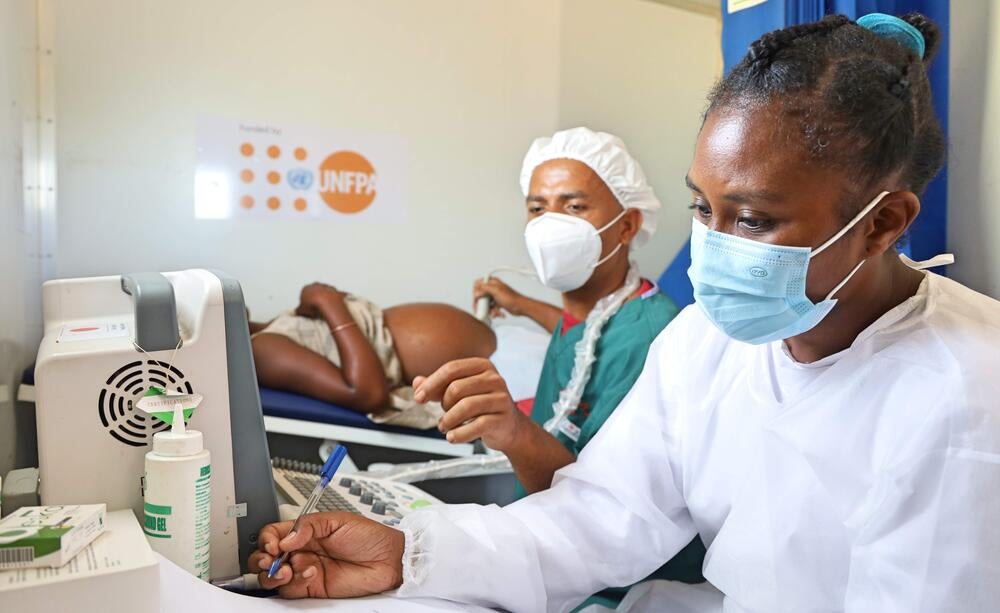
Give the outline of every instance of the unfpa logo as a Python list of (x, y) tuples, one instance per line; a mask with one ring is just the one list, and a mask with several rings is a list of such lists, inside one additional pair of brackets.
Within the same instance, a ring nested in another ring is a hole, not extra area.
[(333, 210), (348, 214), (361, 212), (371, 205), (377, 194), (377, 177), (374, 167), (364, 156), (352, 151), (339, 151), (327, 157), (320, 166), (319, 177), (319, 193), (324, 202)]
[[(282, 148), (274, 144), (265, 149), (267, 160), (258, 155), (253, 143), (243, 143), (240, 147), (240, 153), (249, 162), (239, 173), (240, 181), (244, 184), (246, 191), (239, 200), (242, 208), (249, 210), (257, 206), (258, 198), (265, 202), (269, 210), (278, 211), (290, 201), (295, 211), (304, 212), (309, 208), (310, 194), (316, 194), (312, 189), (318, 189), (318, 194), (324, 203), (334, 211), (345, 214), (358, 213), (368, 208), (377, 197), (377, 176), (374, 168), (367, 158), (357, 152), (348, 150), (338, 151), (326, 157), (320, 165), (317, 181), (313, 171), (300, 165), (307, 162), (310, 153), (303, 147), (296, 147), (292, 152), (293, 160), (283, 158)], [(272, 168), (251, 168), (259, 160)]]

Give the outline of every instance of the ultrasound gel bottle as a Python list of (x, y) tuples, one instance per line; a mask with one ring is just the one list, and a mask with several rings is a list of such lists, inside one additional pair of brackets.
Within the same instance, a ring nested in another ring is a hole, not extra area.
[(202, 432), (185, 429), (182, 403), (176, 403), (174, 409), (171, 430), (153, 434), (153, 448), (145, 457), (143, 528), (152, 549), (199, 578), (207, 581), (210, 577), (210, 480), (211, 474), (210, 453), (203, 448)]

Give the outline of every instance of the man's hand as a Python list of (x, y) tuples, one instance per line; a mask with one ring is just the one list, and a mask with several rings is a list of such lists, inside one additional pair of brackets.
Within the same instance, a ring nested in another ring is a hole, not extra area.
[(416, 377), (413, 382), (416, 402), (440, 401), (445, 412), (438, 425), (440, 431), (445, 433), (448, 441), (454, 443), (464, 443), (480, 438), (492, 449), (507, 452), (518, 439), (518, 434), (528, 420), (515, 406), (505, 382), (491, 362), (483, 358), (469, 358), (448, 362), (428, 377)]
[(492, 318), (502, 317), (505, 311), (516, 316), (523, 315), (522, 303), (524, 296), (511, 288), (503, 282), (495, 278), (491, 278), (486, 280), (480, 279), (475, 280), (473, 295), (473, 305), (480, 298), (484, 296), (491, 298), (491, 310), (490, 314)]
[[(304, 516), (299, 532), (289, 536), (293, 521), (268, 524), (259, 533), (259, 549), (249, 557), (248, 570), (258, 570), (260, 585), (265, 589), (276, 589), (282, 598), (337, 598), (365, 596), (397, 588), (402, 582), (402, 558), (404, 551), (404, 536), (402, 532), (352, 513), (333, 512), (311, 514)], [(267, 571), (275, 558), (286, 551), (291, 553), (272, 579), (267, 577)]]
[(301, 290), (300, 297), (300, 303), (295, 312), (298, 316), (313, 318), (323, 318), (322, 309), (332, 303), (343, 302), (343, 294), (334, 287), (326, 284), (316, 282), (306, 286)]

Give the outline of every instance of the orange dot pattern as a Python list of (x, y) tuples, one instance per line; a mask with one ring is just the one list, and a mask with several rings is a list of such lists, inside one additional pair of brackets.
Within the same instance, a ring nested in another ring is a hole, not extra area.
[[(266, 171), (249, 168), (242, 169), (239, 173), (240, 180), (247, 185), (253, 184), (255, 180), (264, 179), (268, 184), (276, 186), (282, 183), (283, 175), (277, 170)], [(290, 148), (285, 152), (276, 144), (261, 146), (261, 152), (273, 160), (278, 160), (284, 153), (289, 153), (298, 162), (305, 162), (309, 156), (308, 150), (303, 147)], [(355, 212), (366, 207), (375, 194), (362, 198), (368, 202), (337, 203), (337, 206), (329, 201), (329, 194), (321, 194), (331, 207), (342, 212)], [(343, 169), (373, 172), (366, 160), (346, 160), (350, 163), (335, 165)], [(285, 204), (290, 204), (293, 211), (306, 212), (309, 208), (309, 200), (304, 197), (297, 197)], [(277, 196), (270, 196), (260, 202), (269, 210), (278, 212), (282, 207), (281, 198)], [(252, 210), (257, 204), (254, 195), (247, 194), (240, 196), (239, 203), (244, 210)], [(245, 158), (252, 158), (258, 152), (253, 143), (245, 142), (240, 145), (239, 150)], [(354, 168), (358, 164), (351, 161), (359, 161), (362, 168)], [(328, 158), (324, 165), (328, 166), (332, 158)], [(342, 158), (345, 152), (341, 152), (336, 158)], [(261, 173), (259, 178), (257, 172)]]

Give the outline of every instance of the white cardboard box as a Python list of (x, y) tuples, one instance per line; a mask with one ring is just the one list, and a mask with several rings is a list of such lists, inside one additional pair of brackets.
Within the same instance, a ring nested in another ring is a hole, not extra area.
[(122, 510), (108, 513), (105, 533), (89, 545), (67, 564), (59, 568), (22, 568), (0, 572), (0, 611), (74, 611), (78, 613), (158, 613), (160, 600), (158, 563), (132, 511)]
[(104, 531), (106, 519), (106, 505), (101, 504), (85, 505), (55, 505), (40, 507), (23, 507), (0, 520), (0, 569), (35, 567), (59, 568), (68, 562)]

